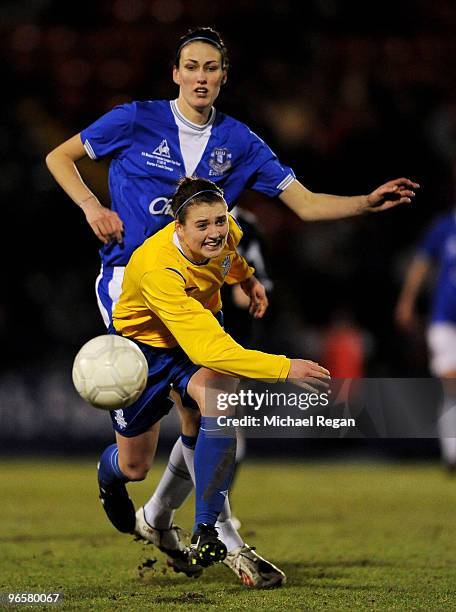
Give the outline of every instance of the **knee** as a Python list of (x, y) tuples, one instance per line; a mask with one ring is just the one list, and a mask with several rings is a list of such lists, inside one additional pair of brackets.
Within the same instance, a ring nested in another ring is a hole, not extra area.
[(131, 481), (141, 481), (145, 479), (150, 468), (149, 464), (141, 462), (128, 462), (122, 465), (119, 460), (119, 466), (123, 474)]
[(200, 412), (196, 409), (192, 409), (181, 406), (179, 408), (179, 415), (181, 420), (181, 424), (182, 432), (186, 435), (196, 436), (198, 435), (200, 420)]
[(184, 426), (195, 428), (198, 430), (200, 421), (200, 413), (197, 409), (192, 410), (188, 409), (189, 410), (183, 410), (180, 415), (181, 417), (183, 427)]

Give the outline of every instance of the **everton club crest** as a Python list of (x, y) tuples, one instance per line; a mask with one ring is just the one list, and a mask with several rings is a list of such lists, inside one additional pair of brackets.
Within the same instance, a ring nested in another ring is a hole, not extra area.
[(219, 176), (223, 175), (226, 171), (230, 169), (232, 165), (231, 161), (232, 155), (226, 148), (217, 147), (213, 149), (210, 155), (209, 161), (209, 165), (211, 169), (209, 172), (209, 176)]

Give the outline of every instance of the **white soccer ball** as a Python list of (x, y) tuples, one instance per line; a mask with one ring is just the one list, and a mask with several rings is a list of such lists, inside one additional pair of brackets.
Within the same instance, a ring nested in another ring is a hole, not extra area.
[(144, 390), (147, 382), (148, 368), (147, 360), (137, 345), (125, 337), (114, 335), (104, 335), (93, 338), (85, 344), (76, 355), (73, 366), (72, 375), (74, 386), (82, 398), (96, 408), (111, 410), (127, 407), (137, 400)]

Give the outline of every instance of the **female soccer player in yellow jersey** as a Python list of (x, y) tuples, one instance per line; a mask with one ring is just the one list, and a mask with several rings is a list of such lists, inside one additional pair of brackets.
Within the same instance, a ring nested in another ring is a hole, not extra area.
[[(178, 391), (186, 411), (193, 412), (199, 408), (202, 416), (199, 434), (193, 416), (183, 422), (183, 438), (198, 435), (194, 453), (194, 473), (196, 492), (196, 512), (190, 555), (195, 565), (205, 566), (225, 558), (228, 550), (218, 537), (214, 526), (223, 507), (234, 469), (236, 438), (232, 430), (218, 426), (216, 406), (210, 401), (217, 393), (235, 391), (238, 376), (283, 381), (289, 377), (311, 386), (325, 385), (330, 372), (314, 362), (244, 349), (225, 332), (216, 317), (221, 311), (220, 287), (225, 283), (239, 283), (250, 299), (252, 315), (262, 317), (268, 305), (264, 288), (254, 275), (254, 271), (235, 250), (242, 234), (236, 222), (228, 213), (222, 190), (207, 179), (183, 178), (170, 204), (176, 219), (145, 242), (135, 251), (126, 267), (121, 295), (113, 314), (113, 330), (137, 343), (149, 363), (149, 376), (146, 390), (133, 405), (123, 410), (120, 420), (118, 410), (111, 413), (117, 441), (116, 453), (109, 452), (100, 465), (100, 481), (106, 491), (115, 490), (116, 496), (105, 495), (105, 510), (110, 514), (134, 518), (134, 509), (127, 495), (119, 496), (119, 489), (125, 488), (125, 481), (144, 479), (154, 457), (164, 403), (172, 386)], [(193, 473), (193, 462), (190, 458), (188, 469)]]

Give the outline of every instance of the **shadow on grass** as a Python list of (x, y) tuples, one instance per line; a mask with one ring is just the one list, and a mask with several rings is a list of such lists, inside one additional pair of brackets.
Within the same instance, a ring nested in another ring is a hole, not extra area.
[[(359, 591), (376, 590), (376, 586), (368, 584), (354, 584), (348, 585), (341, 582), (354, 579), (346, 570), (367, 567), (392, 567), (389, 563), (362, 558), (358, 559), (319, 563), (317, 562), (286, 562), (278, 564), (287, 576), (287, 583), (281, 588), (285, 589), (300, 587), (350, 590)], [(195, 592), (184, 594), (175, 600), (171, 598), (154, 599), (155, 603), (181, 603), (185, 600), (180, 598), (187, 594), (194, 603), (203, 603), (204, 594), (199, 592), (209, 585), (221, 587), (228, 592), (237, 593), (241, 590), (247, 592), (256, 590), (245, 587), (229, 568), (220, 565), (207, 569), (201, 577), (197, 579), (188, 578), (181, 574), (174, 573), (171, 569), (159, 565), (148, 571), (143, 572), (138, 576), (138, 580), (144, 585), (153, 585), (164, 588), (171, 585), (176, 586), (185, 586), (191, 589), (195, 588)]]
[[(328, 561), (294, 562), (284, 562), (281, 567), (288, 577), (287, 586), (294, 586), (318, 588), (321, 587), (326, 588), (356, 590), (362, 591), (377, 588), (373, 585), (367, 584), (361, 584), (362, 580), (359, 580), (360, 584), (353, 584), (358, 581), (353, 579), (353, 572), (348, 572), (345, 570), (367, 568), (389, 568), (394, 566), (394, 564), (382, 561), (363, 558), (356, 559)], [(350, 580), (352, 584), (347, 585), (340, 582)]]
[(396, 565), (394, 563), (378, 560), (363, 558), (360, 559), (339, 560), (329, 561), (318, 561), (287, 563), (288, 567), (305, 568), (335, 568), (339, 567), (344, 568), (369, 567), (392, 567)]
[(153, 603), (156, 604), (178, 605), (187, 604), (210, 605), (214, 603), (212, 598), (208, 597), (203, 593), (199, 591), (189, 591), (183, 593), (179, 595), (159, 595), (152, 598)]

